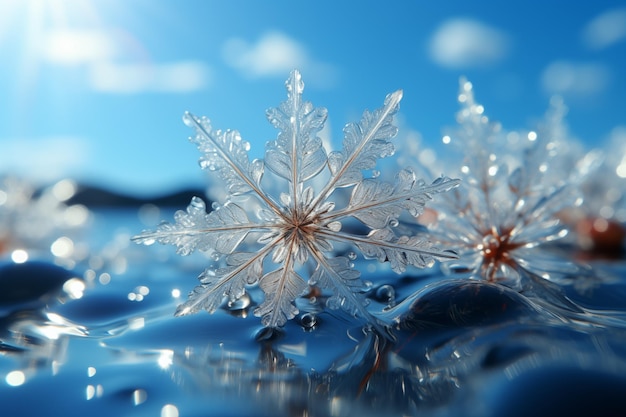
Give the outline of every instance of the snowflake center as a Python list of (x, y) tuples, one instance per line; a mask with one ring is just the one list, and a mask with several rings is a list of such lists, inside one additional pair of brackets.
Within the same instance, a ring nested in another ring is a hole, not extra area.
[(511, 231), (505, 230), (500, 232), (494, 229), (485, 233), (482, 242), (478, 247), (480, 249), (483, 256), (483, 264), (495, 264), (504, 263), (509, 264), (512, 262), (511, 257), (511, 252), (523, 245), (517, 243), (511, 242)]
[(285, 227), (285, 235), (290, 236), (294, 244), (299, 245), (303, 243), (314, 239), (317, 229), (316, 220), (318, 219), (313, 214), (307, 215), (303, 211), (296, 209), (292, 209), (290, 217), (289, 215)]
[(525, 244), (513, 241), (514, 235), (512, 229), (497, 230), (495, 227), (490, 230), (485, 232), (481, 243), (478, 247), (482, 256), (482, 260), (480, 268), (482, 274), (488, 281), (493, 282), (503, 279), (508, 279), (511, 270), (517, 269), (517, 263), (513, 256), (513, 252)]

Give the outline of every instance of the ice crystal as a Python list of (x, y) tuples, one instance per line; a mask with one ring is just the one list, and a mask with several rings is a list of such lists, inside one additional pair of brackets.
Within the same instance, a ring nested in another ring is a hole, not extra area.
[(605, 152), (605, 163), (589, 177), (585, 181), (582, 188), (585, 200), (580, 212), (577, 230), (578, 243), (585, 249), (599, 250), (606, 254), (619, 254), (625, 242), (626, 230), (626, 127), (616, 128), (612, 132), (608, 148)]
[(521, 285), (521, 277), (526, 271), (537, 277), (556, 279), (573, 270), (575, 265), (562, 259), (557, 259), (542, 252), (541, 245), (564, 237), (568, 231), (562, 220), (564, 210), (581, 204), (579, 184), (599, 161), (597, 152), (591, 152), (576, 160), (564, 148), (568, 144), (564, 121), (565, 109), (560, 101), (554, 101), (545, 121), (537, 131), (521, 132), (504, 132), (499, 124), (490, 121), (484, 113), (484, 107), (475, 101), (471, 83), (462, 78), (458, 100), (462, 108), (456, 117), (460, 128), (444, 138), (444, 143), (461, 148), (462, 158), (459, 175), (464, 185), (443, 196), (435, 207), (438, 219), (434, 232), (440, 235), (441, 241), (458, 249), (460, 260), (443, 266), (447, 273), (462, 271), (492, 281), (499, 281), (518, 289)]
[(0, 254), (6, 252), (21, 251), (24, 255), (20, 257), (24, 260), (27, 252), (47, 250), (51, 251), (52, 255), (64, 258), (70, 258), (73, 242), (69, 237), (80, 229), (88, 222), (90, 215), (89, 211), (85, 206), (77, 204), (67, 206), (66, 201), (72, 197), (76, 190), (76, 186), (71, 180), (62, 180), (53, 185), (39, 190), (30, 182), (22, 178), (11, 176), (5, 176), (0, 179)]
[(595, 215), (605, 219), (611, 219), (622, 224), (626, 224), (626, 127), (615, 128), (611, 135), (607, 150), (606, 151), (605, 163), (586, 180), (583, 189), (585, 196), (589, 196), (585, 200), (584, 207), (586, 212), (591, 215)]
[[(254, 312), (266, 327), (280, 327), (299, 312), (294, 301), (312, 285), (327, 290), (333, 295), (327, 299), (327, 307), (344, 309), (355, 315), (377, 322), (367, 308), (359, 271), (353, 268), (352, 256), (340, 254), (339, 250), (358, 249), (365, 257), (389, 262), (392, 270), (401, 274), (409, 265), (420, 268), (431, 266), (434, 261), (457, 258), (454, 252), (437, 248), (416, 233), (400, 233), (395, 228), (403, 211), (415, 216), (421, 214), (425, 204), (434, 195), (454, 188), (459, 181), (441, 176), (428, 185), (409, 168), (399, 171), (394, 183), (384, 182), (371, 175), (378, 159), (392, 155), (395, 151), (391, 140), (397, 133), (392, 118), (398, 110), (402, 92), (397, 91), (387, 96), (382, 107), (372, 112), (365, 111), (360, 121), (344, 126), (343, 150), (328, 153), (317, 135), (327, 119), (327, 109), (317, 108), (302, 98), (304, 85), (299, 72), (294, 71), (286, 82), (287, 100), (266, 112), (269, 122), (280, 131), (276, 140), (267, 143), (263, 160), (250, 160), (248, 156), (249, 144), (234, 130), (215, 130), (208, 119), (185, 113), (184, 122), (196, 131), (192, 139), (201, 153), (200, 166), (218, 175), (227, 189), (228, 198), (207, 214), (205, 204), (201, 198), (193, 198), (186, 211), (176, 212), (174, 223), (163, 223), (154, 231), (146, 231), (133, 238), (137, 243), (150, 244), (156, 242), (175, 245), (179, 254), (186, 255), (196, 250), (208, 252), (218, 262), (200, 275), (201, 284), (191, 292), (188, 300), (178, 307), (176, 314), (183, 315), (204, 310), (214, 312), (227, 298), (231, 303), (243, 295), (247, 286), (258, 284), (266, 297)], [(347, 204), (339, 206), (334, 199), (343, 189), (352, 189)], [(352, 220), (358, 220), (359, 226), (343, 227)]]

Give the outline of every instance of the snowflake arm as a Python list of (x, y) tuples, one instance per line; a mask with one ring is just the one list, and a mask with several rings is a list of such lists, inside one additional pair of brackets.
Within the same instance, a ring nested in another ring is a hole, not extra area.
[(421, 239), (416, 236), (398, 236), (389, 228), (372, 230), (367, 236), (360, 236), (336, 231), (326, 230), (319, 233), (330, 240), (341, 241), (355, 245), (362, 252), (365, 257), (379, 260), (381, 262), (389, 261), (394, 272), (403, 273), (409, 265), (420, 268), (431, 267), (436, 260), (443, 261), (458, 258), (456, 252), (449, 250), (441, 250), (433, 246), (431, 242)]
[(326, 258), (317, 248), (312, 248), (311, 253), (318, 265), (310, 280), (311, 284), (320, 286), (332, 289), (334, 294), (327, 303), (331, 309), (343, 308), (353, 315), (364, 318), (376, 325), (377, 321), (366, 308), (366, 301), (362, 293), (363, 285), (360, 279), (360, 272), (352, 268), (349, 259), (341, 256), (333, 258)]
[(292, 186), (291, 196), (295, 203), (297, 196), (297, 187), (317, 174), (325, 167), (327, 160), (326, 153), (322, 145), (322, 140), (314, 135), (321, 130), (327, 117), (327, 110), (323, 108), (314, 108), (310, 102), (303, 102), (301, 98), (304, 86), (299, 72), (293, 72), (286, 83), (288, 95), (288, 99), (277, 108), (267, 110), (267, 117), (271, 124), (280, 130), (277, 140), (268, 144), (265, 155), (266, 166), (279, 176), (289, 181)]
[(250, 222), (246, 213), (241, 207), (233, 203), (227, 203), (222, 206), (218, 206), (207, 215), (205, 203), (199, 197), (194, 197), (185, 211), (180, 210), (175, 213), (175, 224), (165, 222), (158, 226), (157, 231), (145, 231), (131, 239), (137, 243), (149, 245), (155, 242), (177, 246), (177, 253), (181, 255), (189, 255), (197, 249), (202, 251), (215, 252), (219, 254), (229, 254), (233, 252), (251, 231), (257, 231), (265, 229), (271, 225), (265, 226), (256, 223)]
[(271, 197), (261, 189), (260, 183), (264, 173), (264, 165), (262, 160), (255, 160), (250, 162), (248, 157), (249, 143), (242, 140), (238, 132), (234, 130), (221, 131), (221, 130), (214, 131), (208, 118), (199, 118), (190, 113), (186, 112), (183, 118), (184, 123), (196, 130), (196, 136), (189, 139), (196, 144), (198, 149), (203, 155), (199, 161), (201, 168), (213, 171), (217, 171), (226, 183), (229, 194), (235, 196), (253, 192), (277, 215), (281, 214), (279, 205), (273, 201)]
[(267, 327), (281, 327), (289, 320), (293, 318), (299, 311), (294, 304), (295, 299), (301, 295), (307, 287), (306, 283), (301, 276), (292, 269), (287, 261), (284, 267), (271, 272), (262, 277), (259, 284), (266, 296), (265, 300), (260, 306), (255, 309), (254, 314), (262, 318), (262, 324)]
[(346, 208), (338, 210), (323, 218), (328, 219), (339, 219), (351, 216), (356, 218), (372, 229), (380, 229), (398, 220), (402, 212), (406, 211), (416, 218), (421, 214), (427, 201), (432, 200), (434, 194), (448, 191), (459, 184), (460, 180), (441, 177), (435, 180), (432, 184), (427, 186), (423, 180), (418, 180), (414, 172), (408, 168), (398, 174), (396, 184), (392, 184), (380, 181), (367, 179), (360, 182), (355, 186), (351, 195), (349, 204)]
[(400, 101), (402, 97), (402, 89), (386, 96), (383, 107), (373, 112), (365, 111), (360, 122), (347, 124), (344, 131), (343, 151), (332, 152), (328, 157), (328, 164), (331, 174), (330, 180), (318, 196), (313, 205), (314, 208), (319, 202), (325, 200), (336, 188), (354, 185), (363, 179), (362, 170), (374, 169), (377, 159), (392, 155), (394, 151), (393, 144), (389, 141), (397, 134), (397, 129), (392, 123), (394, 114), (398, 111)]
[(272, 248), (274, 243), (270, 243), (257, 253), (238, 252), (227, 257), (227, 267), (205, 270), (199, 277), (201, 284), (190, 293), (187, 301), (178, 306), (175, 315), (180, 316), (199, 312), (204, 309), (211, 314), (220, 306), (226, 296), (231, 301), (235, 301), (244, 294), (245, 286), (256, 283), (262, 274), (263, 268), (263, 261)]

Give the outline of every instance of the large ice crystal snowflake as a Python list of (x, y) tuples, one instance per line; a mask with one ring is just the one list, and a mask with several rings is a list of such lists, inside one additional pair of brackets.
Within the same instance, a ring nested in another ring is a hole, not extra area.
[[(219, 175), (228, 193), (227, 201), (215, 205), (207, 215), (204, 201), (195, 197), (186, 210), (175, 213), (175, 223), (163, 223), (154, 231), (147, 231), (133, 238), (137, 243), (150, 244), (156, 242), (175, 245), (179, 254), (186, 255), (197, 249), (211, 254), (217, 263), (199, 275), (201, 283), (190, 294), (188, 300), (178, 307), (176, 314), (183, 315), (204, 310), (214, 312), (226, 299), (233, 301), (241, 297), (247, 286), (258, 284), (266, 297), (254, 312), (266, 327), (280, 327), (299, 312), (294, 301), (313, 285), (332, 293), (326, 304), (331, 308), (342, 308), (357, 316), (376, 321), (368, 310), (359, 271), (354, 269), (349, 248), (358, 249), (365, 257), (389, 262), (392, 270), (401, 274), (409, 265), (420, 268), (431, 266), (434, 261), (457, 258), (454, 252), (437, 248), (414, 231), (410, 233), (397, 229), (398, 219), (404, 212), (417, 217), (434, 194), (449, 190), (458, 185), (458, 180), (440, 177), (428, 185), (409, 168), (399, 171), (394, 184), (377, 179), (374, 170), (378, 159), (393, 155), (394, 147), (390, 141), (397, 133), (392, 117), (398, 110), (402, 92), (397, 91), (387, 96), (382, 107), (372, 112), (365, 111), (360, 122), (346, 125), (344, 129), (343, 150), (327, 153), (318, 134), (327, 119), (327, 111), (301, 99), (304, 86), (299, 71), (293, 71), (286, 82), (287, 100), (278, 107), (267, 110), (267, 118), (279, 131), (277, 139), (266, 144), (264, 160), (249, 160), (249, 146), (235, 130), (214, 130), (208, 119), (185, 113), (184, 122), (196, 131), (192, 140), (202, 154), (200, 166)], [(340, 207), (342, 189), (352, 189), (346, 203)], [(360, 225), (344, 226), (355, 219)]]
[(537, 131), (519, 132), (505, 132), (485, 115), (483, 106), (475, 102), (471, 83), (462, 78), (458, 100), (462, 108), (456, 117), (460, 128), (443, 138), (445, 143), (460, 149), (462, 157), (458, 174), (464, 185), (445, 195), (434, 205), (438, 218), (432, 233), (438, 234), (441, 242), (457, 249), (460, 261), (446, 264), (442, 268), (447, 272), (463, 271), (490, 281), (498, 281), (520, 289), (522, 274), (556, 280), (576, 270), (575, 265), (538, 249), (544, 244), (564, 237), (568, 230), (562, 218), (565, 211), (581, 203), (580, 183), (599, 162), (598, 154), (594, 151), (574, 157), (578, 153), (565, 148), (571, 146), (563, 120), (565, 109), (560, 101), (554, 100), (545, 120)]

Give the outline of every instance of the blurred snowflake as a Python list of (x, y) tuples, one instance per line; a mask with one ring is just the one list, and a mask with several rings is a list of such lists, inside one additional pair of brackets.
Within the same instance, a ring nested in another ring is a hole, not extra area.
[[(247, 286), (258, 283), (266, 298), (254, 311), (266, 327), (280, 327), (299, 312), (293, 302), (313, 285), (332, 292), (326, 303), (330, 309), (342, 308), (357, 316), (365, 318), (375, 326), (380, 325), (368, 310), (360, 274), (352, 265), (356, 255), (351, 249), (358, 249), (365, 257), (389, 262), (392, 270), (401, 274), (409, 265), (421, 268), (431, 266), (435, 260), (456, 259), (455, 252), (438, 249), (416, 233), (422, 229), (398, 230), (398, 219), (404, 212), (417, 217), (434, 194), (450, 190), (459, 182), (442, 176), (427, 184), (410, 169), (400, 170), (394, 182), (382, 181), (375, 170), (378, 159), (394, 155), (394, 146), (390, 141), (397, 133), (393, 120), (403, 92), (397, 91), (387, 96), (383, 107), (372, 112), (365, 111), (360, 122), (348, 124), (344, 129), (343, 150), (328, 153), (318, 135), (326, 120), (327, 111), (301, 99), (304, 86), (299, 72), (294, 71), (286, 82), (287, 101), (267, 111), (268, 121), (279, 130), (277, 140), (267, 143), (264, 160), (248, 160), (249, 145), (241, 139), (237, 131), (214, 130), (208, 119), (185, 114), (183, 121), (197, 132), (192, 139), (202, 154), (200, 167), (217, 173), (227, 189), (228, 197), (208, 214), (201, 198), (194, 198), (188, 208), (175, 214), (175, 223), (163, 223), (154, 231), (147, 231), (133, 238), (136, 242), (146, 244), (158, 243), (177, 245), (179, 255), (186, 255), (198, 249), (212, 254), (217, 265), (204, 271), (199, 278), (201, 282), (177, 311), (177, 316), (205, 310), (213, 312), (227, 299), (232, 303), (244, 295)], [(352, 189), (345, 205), (341, 194), (344, 189)]]
[[(442, 265), (447, 274), (462, 272), (488, 280), (501, 282), (513, 288), (522, 289), (522, 275), (557, 280), (577, 270), (577, 265), (543, 251), (541, 245), (565, 237), (568, 230), (562, 219), (565, 211), (582, 204), (580, 183), (600, 162), (600, 155), (595, 151), (584, 155), (569, 138), (563, 120), (566, 110), (561, 100), (554, 99), (544, 121), (536, 131), (520, 132), (504, 132), (499, 124), (490, 121), (481, 105), (475, 101), (471, 82), (461, 79), (458, 100), (462, 108), (457, 115), (458, 129), (443, 137), (443, 142), (460, 150), (462, 155), (458, 175), (463, 181), (462, 186), (445, 195), (433, 205), (435, 217), (433, 231), (447, 247), (455, 248), (459, 254), (459, 261)], [(455, 166), (446, 160), (448, 166)]]
[(626, 126), (613, 129), (603, 165), (585, 180), (582, 186), (584, 199), (577, 225), (577, 236), (579, 244), (585, 249), (595, 250), (605, 254), (621, 254), (626, 236)]
[(82, 205), (67, 205), (66, 201), (70, 199), (76, 191), (76, 186), (71, 180), (62, 180), (49, 187), (39, 190), (26, 180), (12, 176), (6, 176), (0, 179), (0, 253), (9, 252), (14, 262), (23, 262), (27, 260), (30, 252), (39, 251), (47, 252), (63, 263), (73, 264), (73, 259), (76, 254), (72, 234), (86, 225), (90, 217), (89, 209)]

